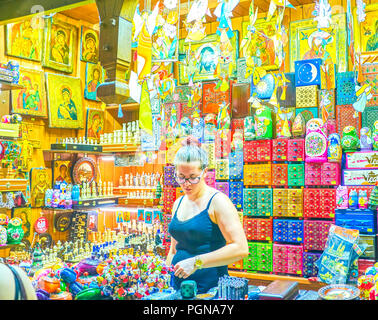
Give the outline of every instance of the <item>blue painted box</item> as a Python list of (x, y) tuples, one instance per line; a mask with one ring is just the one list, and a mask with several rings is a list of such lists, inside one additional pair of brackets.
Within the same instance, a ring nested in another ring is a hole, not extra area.
[(372, 234), (370, 235), (376, 234), (376, 212), (372, 210), (368, 209), (335, 209), (335, 225), (340, 226), (345, 228), (358, 230), (362, 234)]

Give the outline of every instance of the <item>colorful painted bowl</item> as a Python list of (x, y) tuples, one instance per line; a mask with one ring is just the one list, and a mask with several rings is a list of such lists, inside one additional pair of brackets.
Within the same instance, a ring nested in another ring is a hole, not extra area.
[(332, 284), (324, 287), (323, 287), (317, 291), (321, 299), (326, 300), (354, 300), (358, 298), (360, 293), (359, 289), (353, 286), (344, 284)]

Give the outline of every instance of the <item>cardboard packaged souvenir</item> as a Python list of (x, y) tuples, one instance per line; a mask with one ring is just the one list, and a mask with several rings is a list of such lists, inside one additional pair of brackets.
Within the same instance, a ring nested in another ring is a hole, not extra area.
[(272, 139), (273, 135), (273, 129), (272, 112), (270, 108), (266, 106), (262, 106), (255, 111), (254, 118), (255, 123), (256, 139)]

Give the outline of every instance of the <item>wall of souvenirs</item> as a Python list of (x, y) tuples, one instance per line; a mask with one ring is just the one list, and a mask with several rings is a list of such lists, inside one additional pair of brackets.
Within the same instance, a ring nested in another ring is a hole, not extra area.
[[(199, 0), (180, 16), (175, 2), (154, 5), (149, 12), (138, 7), (133, 18), (132, 49), (133, 62), (129, 73), (124, 75), (130, 86), (130, 100), (118, 106), (105, 105), (97, 96), (97, 90), (107, 78), (99, 60), (99, 25), (57, 13), (48, 18), (36, 17), (0, 26), (0, 79), (2, 83), (0, 117), (1, 154), (0, 187), (0, 257), (34, 270), (59, 263), (77, 263), (95, 254), (99, 260), (127, 252), (138, 252), (134, 263), (139, 265), (140, 252), (153, 252), (157, 256), (143, 260), (144, 266), (163, 264), (162, 257), (169, 251), (170, 237), (167, 231), (174, 201), (183, 194), (174, 177), (173, 159), (182, 139), (189, 135), (196, 136), (208, 153), (209, 163), (206, 184), (228, 195), (239, 213), (249, 245), (249, 256), (229, 266), (230, 270), (255, 274), (286, 275), (332, 282), (336, 275), (329, 261), (330, 236), (341, 232), (335, 226), (358, 231), (347, 235), (354, 248), (340, 246), (332, 254), (341, 257), (351, 254), (342, 266), (346, 282), (354, 283), (377, 262), (378, 150), (378, 67), (377, 24), (378, 6), (371, 1), (351, 5), (350, 1), (322, 1), (296, 6), (271, 5), (268, 12), (260, 12), (254, 2), (240, 1), (219, 2), (210, 10)], [(167, 289), (169, 284), (165, 275), (150, 281)], [(66, 283), (76, 283), (68, 271), (62, 278)], [(232, 19), (230, 14), (239, 7), (243, 8)], [(52, 295), (56, 289), (40, 285)], [(107, 271), (121, 263), (115, 259)], [(146, 295), (145, 286), (138, 297)]]

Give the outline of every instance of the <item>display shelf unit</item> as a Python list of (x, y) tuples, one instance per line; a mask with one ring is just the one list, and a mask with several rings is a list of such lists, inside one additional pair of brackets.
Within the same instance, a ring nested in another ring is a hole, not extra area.
[(276, 280), (293, 281), (297, 282), (300, 289), (311, 290), (317, 290), (327, 285), (326, 283), (315, 281), (310, 281), (308, 278), (292, 276), (278, 275), (267, 274), (261, 273), (254, 273), (239, 271), (229, 270), (229, 275), (232, 276), (246, 278), (248, 279), (250, 284), (255, 285), (266, 285)]
[(110, 154), (119, 153), (126, 153), (130, 152), (131, 153), (135, 152), (140, 151), (141, 146), (140, 145), (126, 144), (103, 144), (102, 147), (102, 153), (107, 154), (112, 153)]

